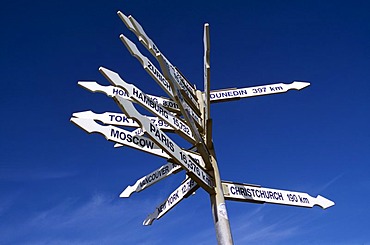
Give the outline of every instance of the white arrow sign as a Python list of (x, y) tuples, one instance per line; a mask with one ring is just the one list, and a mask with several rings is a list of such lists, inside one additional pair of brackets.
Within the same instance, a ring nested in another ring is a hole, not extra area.
[(126, 83), (117, 73), (105, 68), (101, 67), (100, 66), (99, 70), (110, 82), (116, 86), (122, 87), (126, 92), (128, 96), (146, 109), (159, 117), (167, 123), (172, 127), (182, 136), (187, 140), (192, 143), (196, 142), (188, 125), (179, 118), (175, 116), (170, 112), (166, 109), (154, 101), (144, 93), (135, 86), (131, 84)]
[(69, 120), (84, 130), (89, 133), (95, 132), (103, 135), (107, 140), (111, 141), (134, 148), (142, 151), (150, 153), (157, 156), (163, 157), (169, 159), (168, 155), (158, 146), (150, 139), (147, 138), (117, 127), (109, 125), (105, 126), (97, 123), (92, 119), (84, 118), (77, 118), (73, 117)]
[(168, 198), (158, 206), (157, 206), (155, 211), (151, 214), (144, 220), (143, 225), (151, 225), (154, 220), (158, 220), (159, 219), (182, 200), (187, 197), (195, 191), (198, 187), (198, 186), (194, 180), (190, 178), (187, 178), (184, 183), (179, 186), (174, 192), (172, 192)]
[(124, 22), (128, 29), (132, 31), (138, 38), (141, 43), (150, 51), (153, 56), (157, 58), (157, 55), (161, 54), (163, 57), (167, 65), (176, 69), (176, 74), (179, 78), (181, 82), (186, 88), (188, 90), (192, 93), (193, 96), (196, 96), (196, 91), (187, 79), (177, 70), (174, 65), (172, 65), (168, 59), (161, 53), (159, 49), (154, 43), (147, 35), (140, 24), (131, 16), (127, 17), (122, 12), (118, 11), (117, 13), (123, 22)]
[(283, 190), (264, 188), (256, 186), (245, 184), (235, 183), (224, 181), (222, 181), (223, 190), (225, 199), (235, 200), (238, 201), (268, 203), (296, 206), (303, 207), (312, 207), (315, 205), (321, 206), (324, 210), (325, 209), (334, 205), (334, 202), (319, 195), (315, 198), (306, 193)]
[[(107, 96), (112, 97), (116, 95), (118, 95), (124, 98), (131, 100), (123, 89), (112, 85), (106, 86), (101, 85), (94, 81), (79, 81), (78, 84), (79, 85), (84, 88), (92, 92), (98, 92), (105, 93)], [(169, 99), (152, 95), (146, 95), (149, 97), (154, 101), (172, 111), (180, 112), (179, 111), (179, 107), (176, 103)]]
[[(156, 144), (150, 139), (142, 136), (135, 132), (130, 132), (126, 130), (110, 125), (106, 126), (101, 125), (97, 123), (92, 119), (88, 118), (77, 118), (73, 117), (69, 120), (74, 123), (78, 126), (84, 130), (89, 133), (95, 132), (103, 135), (107, 140), (118, 143), (114, 146), (117, 147), (124, 145), (155, 155), (169, 160), (172, 158), (165, 152)], [(205, 167), (205, 163), (199, 153), (193, 152), (189, 150), (182, 149), (182, 151), (189, 155), (193, 160), (203, 168)]]
[(158, 169), (141, 178), (136, 181), (134, 185), (126, 187), (124, 191), (120, 194), (120, 197), (125, 198), (129, 197), (133, 192), (139, 192), (147, 188), (165, 178), (170, 175), (174, 173), (176, 173), (182, 169), (181, 166), (174, 163), (168, 162), (168, 163), (162, 166)]
[(124, 99), (120, 97), (116, 96), (115, 99), (123, 111), (129, 116), (137, 120), (147, 135), (170, 156), (172, 160), (181, 165), (187, 171), (189, 176), (195, 180), (200, 186), (210, 193), (214, 192), (213, 186), (213, 182), (212, 178), (205, 170), (201, 168), (195, 160), (187, 152), (182, 149), (166, 135), (163, 131), (158, 128), (148, 119), (139, 113), (130, 101)]
[(74, 117), (97, 120), (105, 124), (106, 124), (131, 127), (139, 127), (139, 124), (134, 120), (129, 118), (124, 114), (121, 113), (107, 112), (100, 114), (95, 113), (90, 110), (88, 111), (76, 112), (71, 115)]
[[(163, 75), (154, 65), (150, 60), (139, 51), (137, 47), (133, 42), (123, 35), (121, 33), (120, 38), (121, 40), (125, 45), (131, 54), (138, 59), (143, 66), (143, 67), (152, 77), (162, 88), (172, 99), (173, 97), (173, 92), (167, 79)], [(195, 107), (198, 112), (199, 110), (199, 103), (195, 100), (193, 96), (190, 95), (188, 90), (184, 87), (184, 85), (180, 83), (179, 85), (184, 91), (184, 92), (188, 94), (188, 98), (187, 99), (191, 102), (190, 104), (194, 107)], [(176, 80), (180, 82), (180, 79)]]
[[(128, 118), (124, 113), (105, 112), (101, 114), (98, 114), (91, 111), (84, 111), (82, 112), (77, 112), (72, 114), (73, 117), (83, 118), (94, 119), (92, 120), (97, 120), (105, 124), (106, 124), (131, 127), (140, 127), (140, 125), (134, 120), (130, 118)], [(147, 116), (148, 120), (149, 119), (159, 128), (166, 131), (173, 131), (173, 128), (168, 125), (165, 121), (160, 119), (156, 117), (151, 117)], [(140, 134), (140, 132), (139, 132), (135, 134)]]
[(288, 90), (293, 89), (300, 90), (310, 85), (310, 83), (306, 82), (301, 82), (295, 81), (290, 84), (279, 83), (275, 84), (243, 88), (238, 89), (236, 88), (225, 89), (212, 91), (210, 93), (210, 98), (211, 102), (217, 102), (244, 98), (265, 95), (274, 94), (287, 92)]

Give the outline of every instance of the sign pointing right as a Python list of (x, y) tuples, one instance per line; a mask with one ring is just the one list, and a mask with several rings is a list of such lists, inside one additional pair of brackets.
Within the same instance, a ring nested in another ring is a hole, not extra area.
[(283, 190), (274, 189), (259, 187), (259, 186), (230, 182), (226, 181), (222, 181), (222, 185), (225, 199), (239, 201), (259, 203), (270, 203), (286, 205), (305, 207), (309, 207), (311, 208), (315, 205), (321, 206), (324, 209), (328, 208), (336, 204), (334, 202), (319, 195), (315, 198), (306, 193)]
[(215, 90), (210, 92), (210, 98), (211, 102), (221, 102), (230, 100), (234, 100), (244, 98), (265, 95), (274, 94), (287, 92), (288, 90), (293, 89), (300, 90), (310, 85), (310, 83), (306, 82), (295, 81), (289, 84), (280, 83), (258, 86), (243, 88), (232, 88), (219, 90)]

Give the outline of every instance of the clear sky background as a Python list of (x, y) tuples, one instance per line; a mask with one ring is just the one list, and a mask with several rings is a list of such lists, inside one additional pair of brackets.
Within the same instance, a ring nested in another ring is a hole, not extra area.
[(216, 244), (216, 239), (208, 194), (200, 189), (151, 226), (143, 227), (142, 222), (183, 180), (184, 172), (172, 176), (142, 192), (134, 194), (128, 199), (118, 198), (120, 192), (139, 178), (164, 164), (166, 160), (126, 147), (118, 150), (100, 134), (89, 135), (68, 121), (73, 112), (91, 110), (97, 113), (120, 111), (114, 101), (103, 94), (89, 92), (77, 85), (78, 80), (96, 81), (104, 85), (110, 84), (97, 70), (101, 65), (119, 73), (121, 77), (147, 93), (164, 97), (164, 93), (117, 37), (122, 33), (135, 42), (143, 54), (155, 62), (153, 58), (126, 27), (116, 14), (118, 10), (135, 17), (164, 54), (199, 88), (203, 88), (203, 25), (210, 22), (211, 44), (211, 89), (254, 86), (280, 82), (289, 83), (295, 80), (308, 81), (312, 84), (304, 90), (211, 105), (211, 114), (214, 121), (213, 135), (222, 180), (257, 184), (267, 187), (305, 192), (313, 196), (320, 194), (334, 201), (336, 205), (326, 210), (267, 204), (263, 205), (228, 201), (227, 208), (235, 244), (370, 244), (370, 194), (370, 18), (368, 1), (156, 1), (41, 1), (5, 1), (0, 8), (1, 37), (0, 42), (1, 100), (0, 144), (0, 244)]

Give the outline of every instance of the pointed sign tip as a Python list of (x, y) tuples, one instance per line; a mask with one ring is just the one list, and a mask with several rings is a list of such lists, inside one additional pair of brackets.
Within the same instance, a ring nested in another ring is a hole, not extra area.
[(316, 204), (320, 206), (324, 209), (326, 209), (330, 207), (335, 205), (336, 204), (332, 201), (320, 195), (318, 195), (316, 199), (317, 199), (318, 203)]
[(86, 118), (86, 117), (88, 118), (96, 114), (94, 113), (90, 110), (88, 111), (76, 112), (72, 114), (72, 117), (82, 118)]
[(143, 223), (144, 226), (148, 226), (152, 224), (154, 220), (154, 219), (149, 216), (149, 217), (144, 220)]
[(123, 145), (118, 143), (115, 143), (114, 146), (114, 148), (118, 148), (123, 147)]
[(132, 193), (132, 191), (127, 191), (127, 189), (126, 189), (118, 196), (121, 198), (126, 198), (130, 197), (130, 196)]
[(295, 81), (291, 84), (295, 86), (293, 87), (298, 90), (300, 90), (309, 86), (310, 86), (310, 83), (308, 82)]

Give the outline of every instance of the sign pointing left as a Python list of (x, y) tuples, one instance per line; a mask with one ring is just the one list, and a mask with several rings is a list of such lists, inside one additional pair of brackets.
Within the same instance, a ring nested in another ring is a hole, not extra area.
[(168, 162), (168, 163), (162, 166), (158, 169), (137, 180), (134, 185), (130, 185), (126, 187), (124, 191), (120, 194), (120, 197), (128, 198), (133, 192), (139, 192), (147, 188), (165, 178), (168, 176), (181, 170), (181, 166), (170, 162)]
[(179, 186), (176, 190), (172, 192), (166, 200), (156, 207), (156, 210), (151, 214), (144, 220), (143, 225), (151, 225), (154, 220), (158, 220), (177, 204), (185, 198), (192, 194), (195, 190), (199, 188), (195, 181), (190, 178), (187, 178), (184, 183)]
[(79, 118), (73, 117), (69, 120), (87, 132), (91, 133), (95, 132), (104, 135), (106, 139), (114, 142), (134, 148), (146, 152), (148, 152), (154, 155), (166, 158), (169, 156), (151, 140), (147, 138), (117, 127), (109, 125), (105, 126), (101, 125), (97, 123), (92, 119), (86, 118)]
[[(129, 100), (131, 100), (131, 99), (126, 92), (121, 88), (114, 86), (108, 85), (110, 86), (105, 86), (101, 85), (94, 81), (79, 81), (78, 84), (79, 85), (84, 88), (92, 92), (98, 92), (105, 93), (107, 96), (112, 97), (116, 95), (118, 95)], [(151, 98), (151, 99), (167, 109), (177, 112), (179, 111), (179, 107), (176, 103), (169, 99), (152, 95), (147, 94), (145, 95)]]
[[(106, 124), (131, 127), (140, 127), (140, 125), (134, 120), (130, 118), (128, 118), (124, 113), (106, 112), (99, 114), (95, 113), (89, 110), (89, 111), (76, 112), (72, 114), (73, 117), (84, 118), (90, 119), (97, 120), (105, 124)], [(157, 127), (162, 129), (163, 130), (173, 131), (173, 128), (168, 125), (165, 121), (157, 117), (151, 117), (147, 116)], [(142, 132), (140, 132), (135, 133), (138, 134)]]

